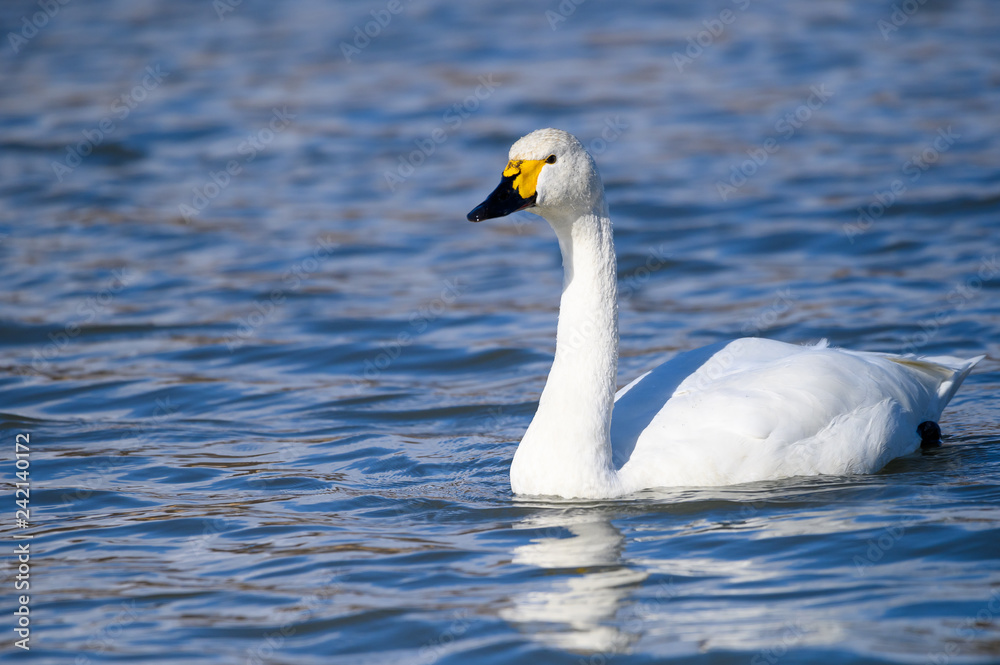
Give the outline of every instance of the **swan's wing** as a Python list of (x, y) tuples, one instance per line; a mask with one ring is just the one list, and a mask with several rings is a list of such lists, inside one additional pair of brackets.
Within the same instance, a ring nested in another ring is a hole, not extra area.
[(757, 338), (745, 338), (685, 353), (662, 365), (622, 389), (616, 397), (611, 433), (615, 464), (626, 481), (643, 482), (642, 486), (721, 484), (814, 473), (865, 473), (877, 470), (894, 457), (912, 452), (920, 441), (915, 427), (924, 420), (935, 420), (978, 358), (968, 361), (951, 358), (916, 358), (830, 349), (826, 345), (798, 346)]

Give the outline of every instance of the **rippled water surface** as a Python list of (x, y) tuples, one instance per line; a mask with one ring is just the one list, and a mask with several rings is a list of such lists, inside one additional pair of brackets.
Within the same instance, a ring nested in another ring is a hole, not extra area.
[[(997, 435), (1000, 344), (1000, 14), (993, 2), (654, 2), (283, 2), (68, 2), (47, 17), (35, 1), (0, 5), (0, 395), (6, 488), (3, 660), (54, 663), (466, 663), (847, 662), (952, 663), (1000, 661), (1000, 439)], [(988, 355), (944, 414), (945, 447), (899, 460), (874, 476), (805, 478), (735, 487), (651, 491), (612, 502), (515, 500), (508, 486), (509, 459), (532, 414), (551, 361), (561, 275), (558, 248), (548, 225), (527, 213), (472, 226), (464, 215), (495, 186), (513, 139), (545, 125), (570, 129), (592, 150), (607, 185), (619, 256), (623, 383), (679, 351), (742, 335), (921, 354)], [(31, 652), (14, 647), (15, 544), (30, 533)], [(30, 529), (16, 528), (14, 439), (30, 435)]]

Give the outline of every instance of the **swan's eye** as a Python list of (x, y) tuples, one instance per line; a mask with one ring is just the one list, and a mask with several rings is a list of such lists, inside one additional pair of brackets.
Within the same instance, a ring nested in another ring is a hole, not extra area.
[(544, 161), (548, 164), (552, 164), (556, 163), (557, 159), (555, 154), (552, 154)]

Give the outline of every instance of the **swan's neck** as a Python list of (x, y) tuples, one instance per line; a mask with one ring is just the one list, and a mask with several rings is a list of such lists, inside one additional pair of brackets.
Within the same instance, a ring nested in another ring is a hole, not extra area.
[(606, 496), (615, 492), (618, 480), (611, 461), (610, 428), (616, 382), (618, 353), (617, 294), (617, 272), (611, 224), (602, 196), (594, 210), (583, 215), (547, 216), (558, 237), (564, 264), (564, 283), (560, 306), (555, 357), (535, 415), (517, 451), (511, 471), (512, 487), (516, 493), (557, 494), (564, 496)]

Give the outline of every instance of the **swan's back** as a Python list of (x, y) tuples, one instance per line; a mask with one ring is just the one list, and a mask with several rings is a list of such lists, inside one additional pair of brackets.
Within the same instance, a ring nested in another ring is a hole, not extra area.
[(890, 459), (915, 451), (922, 440), (916, 429), (923, 421), (935, 421), (978, 359), (936, 358), (922, 359), (828, 348), (825, 343), (815, 346), (798, 346), (766, 339), (745, 338), (688, 352), (662, 365), (618, 392), (612, 419), (611, 437), (615, 465), (626, 488), (677, 485), (719, 485), (801, 475), (871, 473), (883, 467)]

